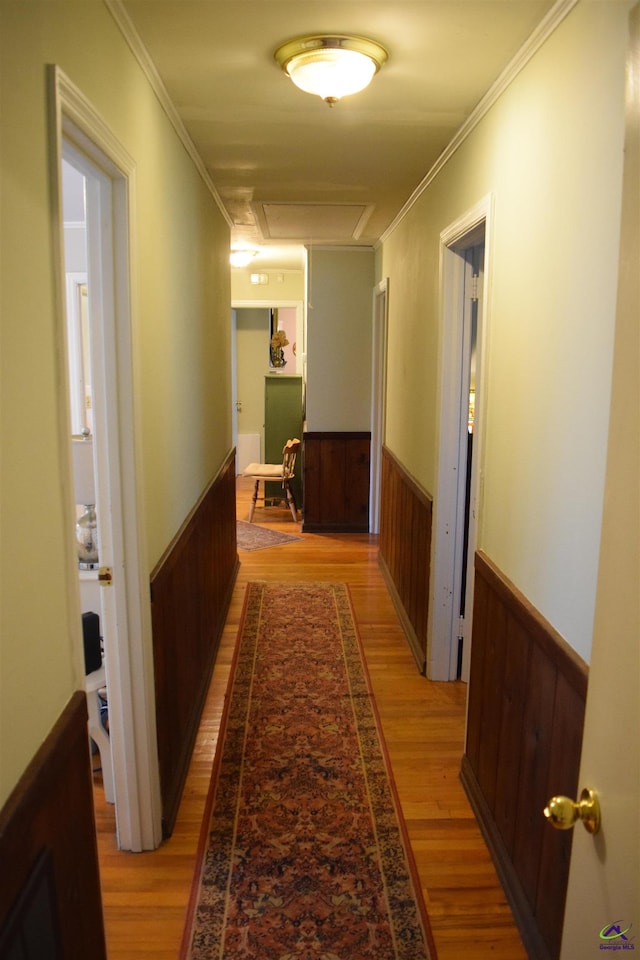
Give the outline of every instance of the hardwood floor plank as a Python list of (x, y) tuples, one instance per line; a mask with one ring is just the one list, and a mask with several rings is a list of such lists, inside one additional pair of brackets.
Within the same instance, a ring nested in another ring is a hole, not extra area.
[[(99, 773), (95, 779), (96, 812), (106, 933), (109, 960), (177, 960), (227, 681), (243, 607), (246, 582), (253, 580), (328, 580), (348, 583), (396, 785), (432, 926), (439, 960), (526, 960), (526, 954), (485, 844), (459, 779), (465, 725), (466, 687), (463, 683), (433, 683), (418, 674), (414, 659), (394, 609), (377, 562), (377, 538), (366, 535), (331, 535), (301, 534), (285, 510), (256, 509), (255, 523), (303, 537), (300, 541), (240, 555), (241, 563), (173, 835), (154, 853), (132, 854), (116, 850), (114, 810), (105, 803)], [(251, 483), (240, 479), (237, 488), (237, 519), (247, 519)]]

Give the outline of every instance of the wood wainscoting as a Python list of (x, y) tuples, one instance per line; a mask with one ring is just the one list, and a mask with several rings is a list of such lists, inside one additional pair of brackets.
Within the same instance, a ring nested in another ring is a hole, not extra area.
[(573, 831), (556, 831), (546, 823), (542, 812), (550, 796), (562, 794), (575, 798), (577, 794), (588, 668), (580, 657), (483, 553), (476, 554), (475, 590), (466, 749), (460, 776), (484, 833), (531, 959), (550, 960), (559, 957)]
[(303, 531), (317, 533), (366, 533), (369, 529), (370, 455), (371, 434), (367, 432), (305, 432), (303, 452), (303, 484), (304, 508)]
[(238, 567), (235, 500), (235, 454), (233, 450), (151, 575), (151, 602), (158, 748), (164, 836), (169, 836), (173, 829), (204, 702)]
[(432, 498), (406, 470), (387, 448), (382, 448), (379, 562), (421, 673), (425, 673), (430, 577), (430, 562), (432, 527)]
[(92, 780), (87, 722), (87, 703), (84, 691), (78, 691), (72, 697), (59, 719), (29, 765), (0, 814), (0, 956), (31, 959), (47, 956), (53, 959), (90, 957), (94, 960), (106, 960), (106, 954), (94, 814)]

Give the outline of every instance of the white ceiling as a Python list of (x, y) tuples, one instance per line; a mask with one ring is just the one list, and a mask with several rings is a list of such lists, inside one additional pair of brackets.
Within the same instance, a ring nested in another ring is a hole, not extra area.
[[(213, 183), (233, 225), (233, 246), (302, 243), (373, 244), (380, 238), (468, 116), (554, 4), (552, 0), (254, 0), (112, 0), (124, 10), (143, 43)], [(282, 41), (300, 34), (337, 32), (364, 35), (384, 44), (390, 58), (367, 90), (339, 102), (334, 108), (296, 88), (275, 63), (272, 52)]]

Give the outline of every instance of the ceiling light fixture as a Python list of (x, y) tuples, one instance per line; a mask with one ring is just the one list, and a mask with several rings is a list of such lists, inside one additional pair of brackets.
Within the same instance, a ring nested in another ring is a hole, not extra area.
[(331, 107), (344, 96), (356, 93), (365, 88), (389, 57), (387, 51), (375, 41), (358, 36), (340, 35), (316, 35), (291, 39), (282, 44), (274, 53), (275, 60), (299, 88), (306, 92), (318, 95)]
[(257, 250), (237, 249), (230, 252), (230, 265), (237, 267), (243, 267), (248, 265), (257, 254)]

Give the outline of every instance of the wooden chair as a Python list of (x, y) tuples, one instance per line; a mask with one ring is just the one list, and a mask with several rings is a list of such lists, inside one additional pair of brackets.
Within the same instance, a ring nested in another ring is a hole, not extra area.
[(277, 501), (283, 498), (266, 495), (266, 485), (263, 497), (259, 497), (259, 487), (261, 480), (265, 483), (279, 480), (286, 494), (287, 503), (294, 521), (298, 521), (295, 499), (290, 483), (293, 479), (297, 454), (301, 444), (300, 440), (295, 438), (287, 441), (283, 449), (283, 459), (281, 464), (250, 463), (243, 471), (243, 475), (256, 480), (248, 519), (251, 523), (257, 499), (265, 503)]

